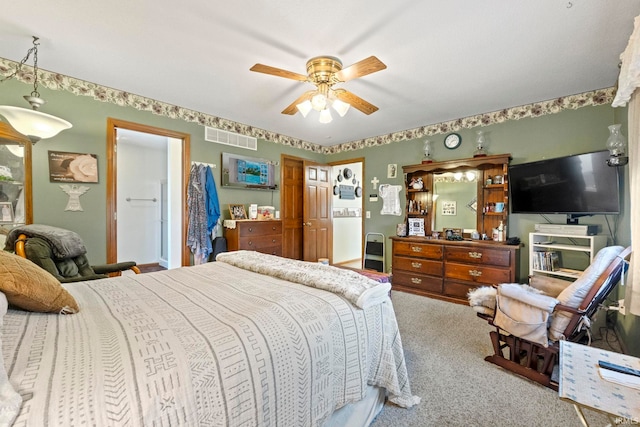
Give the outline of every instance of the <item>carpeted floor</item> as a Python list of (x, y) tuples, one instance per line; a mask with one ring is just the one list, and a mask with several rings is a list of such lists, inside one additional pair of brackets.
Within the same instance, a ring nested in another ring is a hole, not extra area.
[[(578, 427), (582, 425), (571, 404), (560, 400), (556, 392), (515, 375), (495, 365), (484, 361), (484, 357), (492, 353), (489, 332), (492, 328), (484, 321), (477, 317), (470, 307), (394, 291), (392, 299), (398, 320), (410, 377), (412, 392), (422, 398), (421, 404), (407, 410), (388, 403), (371, 425), (372, 427), (485, 426), (574, 426)], [(587, 411), (587, 420), (594, 426), (605, 426), (608, 422), (604, 415)]]

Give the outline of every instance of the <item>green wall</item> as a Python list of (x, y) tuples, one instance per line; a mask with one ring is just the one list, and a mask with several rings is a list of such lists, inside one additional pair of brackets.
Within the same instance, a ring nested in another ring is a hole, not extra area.
[[(191, 138), (191, 160), (209, 163), (215, 163), (219, 166), (213, 171), (216, 182), (220, 186), (221, 156), (222, 151), (264, 158), (279, 162), (281, 153), (323, 162), (324, 155), (258, 139), (258, 151), (247, 150), (204, 141), (204, 127), (200, 125), (136, 110), (136, 109), (98, 101), (86, 96), (77, 96), (65, 91), (52, 91), (40, 87), (41, 96), (48, 102), (40, 111), (61, 117), (71, 122), (73, 127), (50, 139), (40, 141), (33, 147), (33, 211), (35, 223), (42, 223), (74, 230), (84, 238), (91, 264), (105, 263), (106, 257), (106, 124), (109, 117), (190, 134)], [(59, 183), (49, 183), (48, 166), (48, 150), (98, 154), (99, 184), (84, 184), (91, 189), (80, 197), (83, 212), (64, 212), (68, 197), (59, 187)], [(245, 204), (271, 205), (279, 209), (281, 192), (274, 191), (219, 188), (218, 193), (224, 219), (229, 217), (227, 204)], [(31, 93), (32, 87), (13, 80), (0, 84), (0, 105), (6, 104), (27, 107), (27, 103), (23, 101), (22, 96)], [(279, 174), (276, 179), (279, 186)]]
[[(34, 221), (72, 229), (84, 237), (93, 264), (106, 260), (106, 118), (110, 117), (191, 134), (191, 160), (220, 164), (221, 151), (247, 154), (251, 151), (232, 148), (203, 141), (204, 130), (203, 126), (94, 100), (62, 91), (53, 91), (41, 88), (41, 96), (48, 101), (41, 111), (62, 117), (73, 123), (73, 128), (35, 145), (33, 152)], [(557, 114), (506, 122), (484, 127), (489, 154), (511, 153), (514, 164), (578, 153), (604, 149), (608, 133), (607, 125), (623, 122), (623, 129), (627, 128), (626, 109), (613, 109), (607, 105), (563, 111)], [(364, 209), (371, 212), (371, 218), (365, 221), (365, 232), (378, 232), (390, 236), (395, 234), (397, 224), (405, 221), (403, 216), (381, 215), (382, 201), (370, 202), (369, 195), (377, 193), (370, 182), (375, 176), (383, 183), (405, 186), (402, 172), (394, 179), (387, 179), (387, 164), (394, 163), (400, 167), (421, 162), (424, 138), (412, 140), (325, 156), (321, 154), (260, 140), (256, 156), (279, 161), (281, 153), (322, 162), (334, 162), (361, 157), (365, 158), (363, 186)], [(92, 188), (80, 198), (84, 212), (64, 212), (67, 196), (55, 183), (49, 183), (47, 156), (48, 150), (94, 153), (98, 155), (100, 182), (96, 184), (86, 184)], [(580, 222), (600, 225), (603, 233), (609, 236), (609, 244), (630, 245), (630, 222), (628, 186), (628, 168), (623, 168), (623, 202), (621, 215), (585, 217)], [(520, 253), (520, 280), (525, 281), (528, 270), (528, 233), (532, 231), (535, 224), (546, 220), (539, 215), (518, 215), (510, 215), (508, 235), (520, 237), (525, 244)], [(219, 195), (223, 211), (229, 203), (272, 205), (279, 209), (280, 192), (240, 190), (220, 188)], [(442, 143), (444, 135), (432, 136), (433, 158), (438, 161), (471, 157), (474, 150), (475, 129), (465, 129), (458, 132), (462, 137), (462, 145), (457, 150), (447, 150)], [(630, 339), (640, 333), (640, 321), (637, 317), (628, 315), (618, 321), (618, 327), (626, 346), (632, 354), (640, 355), (640, 340)], [(0, 84), (0, 104), (24, 106), (22, 97), (33, 89), (28, 85), (12, 80)], [(564, 223), (564, 215), (548, 215), (547, 220), (556, 223)], [(391, 245), (387, 245), (387, 260), (391, 260)], [(214, 175), (220, 184), (220, 165)], [(405, 199), (404, 190), (400, 194), (401, 201)]]

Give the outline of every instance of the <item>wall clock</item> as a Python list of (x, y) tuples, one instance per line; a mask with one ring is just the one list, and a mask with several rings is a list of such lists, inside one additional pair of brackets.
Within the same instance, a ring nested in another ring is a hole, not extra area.
[(455, 149), (459, 147), (461, 143), (461, 137), (459, 134), (455, 133), (450, 133), (445, 137), (444, 142), (445, 147), (449, 149)]
[(353, 173), (351, 169), (349, 168), (345, 168), (343, 172), (343, 174), (344, 178), (349, 179), (351, 179), (353, 175)]

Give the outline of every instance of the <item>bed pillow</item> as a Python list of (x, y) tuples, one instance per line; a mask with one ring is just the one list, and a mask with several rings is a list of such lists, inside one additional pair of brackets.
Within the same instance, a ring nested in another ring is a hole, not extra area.
[(27, 259), (5, 251), (0, 251), (0, 289), (5, 295), (10, 305), (26, 310), (38, 312), (52, 312), (65, 314), (78, 312), (79, 308), (73, 296), (66, 291), (55, 277)]

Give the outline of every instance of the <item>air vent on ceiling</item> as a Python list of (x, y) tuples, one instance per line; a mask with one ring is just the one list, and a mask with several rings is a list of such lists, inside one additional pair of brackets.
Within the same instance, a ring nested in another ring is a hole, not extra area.
[(257, 138), (251, 137), (222, 130), (210, 127), (205, 127), (205, 140), (211, 142), (232, 146), (249, 149), (257, 151)]

